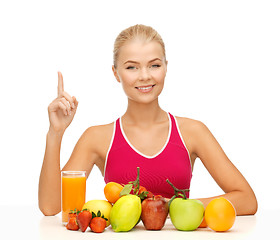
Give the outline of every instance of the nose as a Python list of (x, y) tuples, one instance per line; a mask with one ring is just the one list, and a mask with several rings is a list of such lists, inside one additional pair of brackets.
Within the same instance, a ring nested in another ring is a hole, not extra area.
[(146, 68), (142, 68), (140, 72), (139, 73), (139, 80), (144, 81), (149, 80), (151, 79), (151, 75), (149, 71), (150, 70)]

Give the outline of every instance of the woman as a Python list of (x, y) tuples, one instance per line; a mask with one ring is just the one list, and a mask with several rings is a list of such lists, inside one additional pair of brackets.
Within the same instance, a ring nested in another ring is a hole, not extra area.
[[(142, 25), (135, 25), (121, 32), (115, 41), (114, 50), (114, 64), (112, 68), (116, 80), (121, 83), (128, 100), (128, 105), (125, 114), (115, 122), (106, 125), (89, 127), (83, 134), (77, 143), (69, 160), (62, 170), (85, 170), (88, 177), (95, 163), (98, 166), (106, 182), (113, 181), (125, 184), (129, 181), (134, 180), (136, 175), (136, 167), (140, 166), (140, 183), (155, 194), (160, 194), (167, 198), (172, 196), (172, 188), (165, 182), (167, 178), (179, 188), (189, 188), (192, 175), (192, 168), (196, 158), (200, 158), (207, 169), (217, 183), (225, 193), (223, 196), (231, 201), (236, 209), (237, 215), (255, 214), (257, 210), (257, 201), (254, 193), (247, 181), (230, 161), (214, 137), (204, 124), (198, 121), (186, 118), (176, 117), (160, 108), (158, 98), (163, 88), (167, 69), (167, 63), (164, 44), (159, 34), (153, 28)], [(44, 215), (54, 215), (61, 211), (60, 186), (60, 150), (63, 134), (73, 119), (78, 105), (77, 99), (64, 91), (62, 74), (58, 72), (58, 96), (48, 107), (50, 126), (47, 134), (46, 147), (39, 183), (39, 206)], [(200, 199), (205, 206), (215, 197)]]

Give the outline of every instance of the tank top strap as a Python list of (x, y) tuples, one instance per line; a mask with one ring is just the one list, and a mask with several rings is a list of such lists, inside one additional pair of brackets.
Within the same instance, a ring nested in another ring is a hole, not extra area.
[(115, 122), (113, 135), (112, 138), (111, 147), (108, 149), (111, 151), (115, 150), (121, 147), (125, 144), (126, 144), (126, 142), (123, 136), (121, 129), (120, 122), (120, 118), (118, 118)]
[(173, 144), (174, 144), (188, 151), (187, 147), (186, 147), (181, 134), (176, 118), (170, 113), (169, 112), (169, 117), (170, 115), (172, 129), (170, 139), (170, 143)]
[[(174, 144), (188, 151), (187, 147), (186, 147), (184, 142), (176, 119), (172, 114), (168, 112), (169, 117), (171, 122), (170, 127), (171, 127), (169, 139), (167, 143), (167, 145), (170, 144)], [(115, 122), (114, 132), (114, 136), (112, 137), (112, 141), (111, 145), (110, 150), (114, 150), (122, 147), (125, 145), (128, 145), (127, 141), (124, 136), (122, 132), (120, 120), (120, 118), (118, 118)]]

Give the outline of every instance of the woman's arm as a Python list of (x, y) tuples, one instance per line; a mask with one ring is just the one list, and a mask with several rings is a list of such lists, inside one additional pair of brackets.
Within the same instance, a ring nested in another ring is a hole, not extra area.
[(65, 131), (72, 121), (77, 110), (78, 102), (75, 97), (71, 97), (68, 93), (64, 91), (64, 86), (62, 73), (58, 72), (58, 77), (57, 98), (52, 101), (48, 107), (48, 112), (50, 125), (46, 140), (46, 148), (39, 181), (38, 197), (39, 205), (40, 210), (46, 215), (54, 215), (60, 211), (60, 151), (62, 138)]
[[(75, 97), (71, 97), (68, 93), (64, 91), (64, 87), (62, 74), (58, 71), (58, 93), (57, 98), (52, 101), (48, 108), (48, 110), (50, 125), (46, 140), (46, 148), (39, 181), (38, 198), (39, 207), (44, 215), (54, 215), (61, 211), (61, 178), (60, 155), (60, 151), (62, 138), (65, 131), (72, 121), (77, 109), (78, 103)], [(64, 168), (66, 170), (72, 169), (73, 170), (86, 170), (88, 176), (95, 162), (98, 158), (98, 154), (94, 154), (95, 150), (91, 146), (97, 146), (97, 144), (90, 144), (95, 138), (91, 136), (91, 130), (87, 130), (79, 140), (70, 159)]]
[[(224, 195), (220, 195), (231, 201), (235, 208), (238, 215), (251, 215), (256, 213), (258, 206), (257, 202), (256, 197), (252, 189), (244, 177), (228, 158), (217, 141), (206, 126), (202, 122), (195, 121), (192, 127), (192, 143), (193, 150), (197, 157), (199, 157), (206, 168), (213, 178), (225, 193)], [(218, 196), (208, 198), (204, 198), (200, 199), (206, 207), (210, 201)]]
[(48, 131), (46, 139), (46, 146), (44, 158), (41, 170), (39, 182), (38, 197), (39, 208), (44, 215), (54, 215), (60, 212), (61, 205), (60, 192), (60, 150), (62, 138), (62, 134), (59, 134), (53, 131)]
[[(40, 176), (39, 185), (39, 207), (44, 215), (55, 215), (61, 211), (61, 178), (60, 155), (60, 149), (62, 136), (55, 133), (49, 131), (47, 135), (47, 139), (46, 146), (45, 155)], [(82, 170), (86, 171), (86, 176), (88, 177), (94, 165), (100, 159), (96, 151), (94, 140), (94, 127), (91, 127), (84, 132), (78, 141), (76, 145), (70, 158), (62, 170)]]

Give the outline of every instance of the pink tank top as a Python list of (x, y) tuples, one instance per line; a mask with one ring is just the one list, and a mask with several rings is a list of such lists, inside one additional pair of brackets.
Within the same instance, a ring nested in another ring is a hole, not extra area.
[(163, 197), (170, 198), (174, 195), (173, 188), (165, 181), (168, 179), (179, 189), (189, 189), (192, 176), (192, 170), (189, 153), (184, 143), (178, 127), (176, 119), (169, 112), (169, 131), (168, 138), (162, 150), (153, 156), (147, 156), (141, 153), (130, 144), (122, 128), (121, 119), (119, 118), (115, 123), (114, 132), (110, 146), (107, 155), (105, 164), (104, 177), (105, 183), (112, 182), (117, 182), (121, 184), (126, 184), (130, 181), (135, 181), (137, 174), (137, 167), (140, 167), (140, 185), (145, 187), (155, 195), (162, 195)]

